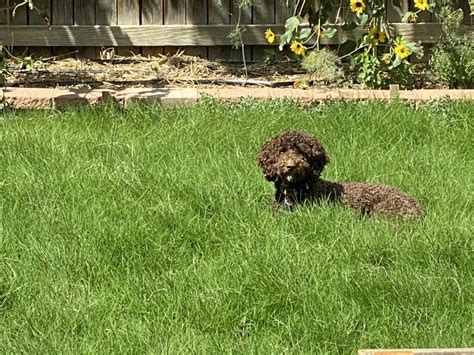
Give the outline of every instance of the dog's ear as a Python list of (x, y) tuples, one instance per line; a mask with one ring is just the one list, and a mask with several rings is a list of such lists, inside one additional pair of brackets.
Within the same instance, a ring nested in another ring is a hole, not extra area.
[(301, 136), (297, 146), (300, 153), (305, 155), (308, 161), (314, 172), (318, 175), (320, 175), (324, 169), (325, 165), (329, 163), (329, 158), (324, 149), (317, 139), (310, 135), (305, 133), (300, 133)]
[(261, 151), (257, 159), (258, 163), (264, 174), (265, 179), (271, 182), (276, 180), (277, 176), (276, 169), (273, 161), (269, 155), (264, 151)]
[(313, 151), (309, 159), (310, 160), (310, 164), (314, 172), (319, 176), (323, 171), (325, 167), (329, 162), (329, 158), (321, 145), (321, 149), (317, 149)]
[(258, 155), (257, 160), (259, 166), (262, 170), (264, 174), (266, 180), (272, 182), (277, 179), (277, 170), (275, 166), (278, 154), (278, 150), (274, 139), (268, 141), (262, 146)]

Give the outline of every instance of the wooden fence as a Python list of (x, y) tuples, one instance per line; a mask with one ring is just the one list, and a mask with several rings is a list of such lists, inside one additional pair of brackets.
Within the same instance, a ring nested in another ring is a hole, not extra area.
[[(181, 47), (186, 53), (212, 59), (241, 60), (241, 51), (232, 49), (228, 35), (233, 28), (237, 17), (237, 0), (34, 0), (35, 4), (44, 11), (49, 19), (49, 25), (45, 24), (40, 15), (24, 6), (18, 9), (14, 17), (5, 9), (24, 0), (0, 0), (0, 43), (8, 47), (15, 53), (26, 53), (42, 56), (58, 55), (72, 52), (79, 57), (97, 57), (106, 48), (113, 47), (118, 55), (138, 54), (151, 55), (174, 53)], [(284, 0), (256, 0), (251, 8), (242, 12), (241, 21), (246, 27), (244, 34), (245, 52), (247, 60), (257, 61), (263, 59), (265, 46), (268, 46), (263, 35), (266, 28), (271, 27), (277, 32), (282, 32), (284, 22), (292, 13), (292, 9), (287, 8)], [(401, 14), (411, 9), (411, 2), (404, 0), (402, 10), (392, 5), (392, 0), (385, 0), (388, 11), (388, 18), (397, 32), (405, 35), (413, 40), (425, 43), (433, 43), (439, 38), (441, 27), (430, 13), (422, 14), (416, 24), (400, 24)], [(362, 31), (338, 31), (335, 37), (324, 42), (328, 44), (339, 44), (350, 38), (355, 39), (360, 38)], [(472, 33), (472, 25), (468, 7), (468, 0), (461, 0), (461, 5), (465, 10), (465, 24), (462, 31)]]

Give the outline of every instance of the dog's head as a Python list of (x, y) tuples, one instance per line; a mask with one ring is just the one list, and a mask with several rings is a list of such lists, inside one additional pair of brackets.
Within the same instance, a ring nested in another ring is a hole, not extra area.
[(305, 180), (311, 172), (310, 165), (306, 158), (291, 148), (290, 150), (283, 152), (278, 158), (275, 165), (277, 178), (287, 184), (297, 184), (300, 182)]
[(258, 164), (262, 169), (266, 179), (271, 182), (279, 179), (289, 184), (296, 184), (310, 177), (319, 177), (329, 160), (322, 145), (312, 136), (306, 133), (297, 131), (288, 131), (277, 136), (267, 141), (261, 148), (258, 158)]

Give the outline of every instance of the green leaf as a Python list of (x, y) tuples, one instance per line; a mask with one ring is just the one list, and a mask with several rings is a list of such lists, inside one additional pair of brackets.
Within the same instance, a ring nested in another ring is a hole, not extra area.
[(296, 30), (300, 24), (300, 20), (295, 16), (288, 18), (285, 23), (285, 32), (292, 32)]
[(297, 38), (301, 40), (303, 40), (309, 37), (310, 36), (312, 31), (311, 28), (302, 28)]
[(280, 37), (279, 42), (279, 50), (282, 51), (284, 46), (290, 42), (292, 38), (292, 32), (286, 32)]
[(392, 66), (388, 68), (391, 69), (398, 67), (402, 62), (402, 60), (399, 56), (395, 56), (395, 61), (394, 59)]
[(361, 27), (365, 27), (366, 23), (367, 24), (369, 16), (366, 14), (362, 14), (360, 17), (360, 25)]
[(350, 56), (349, 59), (350, 66), (354, 67), (356, 64), (356, 62), (353, 56)]
[(408, 23), (409, 20), (412, 15), (414, 15), (414, 12), (407, 11), (409, 12), (405, 13), (401, 20), (402, 20), (403, 23)]
[(405, 46), (407, 47), (410, 52), (410, 54), (418, 53), (421, 49), (421, 47), (417, 44), (410, 42), (405, 42)]
[(335, 28), (330, 28), (326, 30), (322, 33), (323, 38), (324, 37), (329, 39), (332, 38), (333, 38), (337, 31), (337, 29)]

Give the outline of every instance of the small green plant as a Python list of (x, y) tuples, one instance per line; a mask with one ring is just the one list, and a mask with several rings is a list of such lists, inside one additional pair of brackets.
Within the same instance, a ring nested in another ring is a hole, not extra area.
[(315, 79), (320, 80), (332, 81), (338, 77), (338, 70), (337, 65), (338, 57), (336, 53), (326, 48), (323, 48), (319, 50), (315, 50), (311, 51), (308, 55), (303, 58), (301, 62), (301, 66)]
[[(0, 11), (6, 11), (10, 14), (11, 12), (11, 17), (15, 17), (17, 11), (20, 7), (24, 6), (28, 6), (30, 10), (36, 12), (42, 19), (45, 24), (49, 24), (49, 20), (45, 12), (38, 8), (35, 4), (33, 0), (25, 0), (19, 3), (15, 3), (10, 6), (10, 2), (6, 1), (6, 7), (0, 9)], [(0, 43), (0, 85), (4, 85), (6, 81), (5, 75), (6, 69), (5, 60), (4, 62), (5, 52), (7, 55), (11, 55), (5, 47), (3, 43)], [(33, 65), (34, 63), (31, 57), (25, 57), (23, 61), (28, 71), (29, 70), (33, 70)], [(3, 97), (0, 97), (0, 107), (3, 107)], [(9, 16), (6, 17), (9, 18)]]
[(383, 86), (387, 83), (384, 77), (381, 62), (377, 57), (371, 54), (368, 50), (364, 50), (354, 58), (354, 64), (359, 67), (357, 79), (359, 83), (361, 83), (369, 87), (373, 87), (378, 88)]
[(474, 39), (472, 36), (459, 34), (459, 28), (463, 17), (463, 13), (461, 9), (453, 10), (452, 6), (448, 4), (443, 7), (440, 11), (439, 17), (442, 23), (443, 33), (439, 41), (435, 46), (432, 53), (431, 62), (431, 70), (436, 81), (451, 87), (460, 88), (474, 88)]
[(241, 24), (242, 11), (252, 6), (254, 0), (237, 0), (236, 4), (237, 10), (237, 17), (233, 20), (235, 20), (235, 28), (230, 32), (228, 36), (234, 49), (241, 49), (242, 59), (246, 78), (248, 75), (246, 61), (245, 49), (245, 45), (243, 41), (243, 35), (246, 29)]

